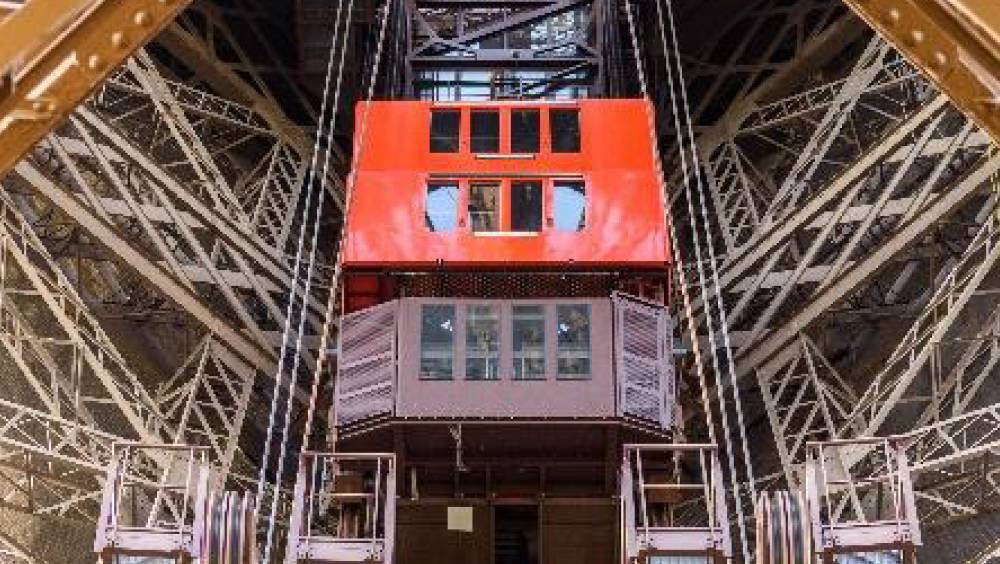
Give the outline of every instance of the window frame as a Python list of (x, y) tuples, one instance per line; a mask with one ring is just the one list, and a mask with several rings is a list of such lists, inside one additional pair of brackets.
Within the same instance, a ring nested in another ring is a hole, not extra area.
[[(593, 307), (590, 301), (576, 301), (570, 300), (555, 303), (553, 308), (553, 317), (555, 328), (553, 336), (555, 340), (555, 366), (553, 367), (556, 380), (563, 381), (593, 380), (594, 349), (593, 328)], [(559, 319), (560, 308), (574, 307), (585, 306), (587, 314), (587, 371), (578, 373), (574, 372), (562, 373), (560, 366), (560, 357), (561, 347), (559, 341)]]
[[(433, 382), (527, 382), (594, 381), (595, 344), (594, 337), (594, 320), (595, 304), (601, 300), (589, 299), (537, 299), (519, 300), (426, 298), (416, 304), (416, 325), (419, 329), (416, 338), (418, 380)], [(497, 308), (499, 341), (497, 348), (497, 378), (470, 378), (468, 367), (469, 354), (468, 344), (469, 308), (475, 306), (491, 306)], [(453, 308), (452, 355), (452, 371), (450, 377), (429, 375), (422, 371), (423, 351), (423, 310), (429, 306), (448, 306)], [(586, 373), (563, 374), (559, 372), (559, 346), (558, 323), (559, 308), (565, 306), (585, 306), (587, 313), (588, 345), (587, 349), (588, 369)], [(541, 308), (542, 318), (542, 350), (543, 372), (526, 378), (516, 376), (514, 338), (514, 308), (524, 306)], [(614, 355), (613, 348), (609, 348), (608, 353)], [(604, 323), (613, 323), (609, 317)]]
[[(492, 234), (503, 233), (504, 221), (505, 194), (504, 179), (496, 178), (477, 178), (475, 179), (469, 179), (464, 182), (464, 210), (459, 210), (464, 214), (466, 227), (470, 234), (479, 236)], [(497, 190), (496, 199), (495, 218), (496, 229), (490, 230), (477, 231), (473, 219), (473, 213), (471, 207), (473, 201), (472, 194), (473, 186), (485, 186), (488, 185), (495, 185)]]
[[(584, 177), (562, 177), (551, 179), (549, 190), (549, 199), (551, 212), (549, 226), (553, 233), (563, 233), (568, 234), (581, 233), (589, 228), (591, 215), (590, 204), (590, 197), (591, 192), (589, 184)], [(557, 216), (558, 209), (557, 200), (557, 184), (579, 184), (583, 190), (582, 196), (583, 200), (582, 213), (583, 225), (572, 230), (559, 228)]]
[[(423, 202), (424, 223), (425, 227), (430, 233), (441, 234), (455, 233), (461, 231), (464, 225), (462, 212), (463, 198), (463, 188), (461, 179), (441, 178), (428, 178), (425, 183)], [(430, 201), (431, 187), (454, 186), (456, 190), (455, 193), (455, 204), (453, 214), (453, 228), (445, 230), (437, 230), (432, 228), (430, 209)]]
[[(491, 104), (487, 102), (470, 102), (459, 104), (447, 102), (432, 102), (430, 109), (429, 125), (433, 126), (433, 114), (455, 112), (459, 114), (458, 147), (456, 151), (434, 151), (428, 146), (431, 155), (481, 155), (485, 158), (536, 158), (540, 156), (571, 155), (579, 155), (583, 152), (585, 120), (584, 113), (579, 104), (573, 102), (565, 103), (558, 102), (517, 104), (513, 105)], [(514, 127), (516, 112), (538, 113), (538, 141), (536, 151), (514, 150), (515, 142)], [(473, 142), (474, 116), (478, 113), (492, 113), (497, 115), (497, 150), (477, 150)], [(556, 150), (556, 139), (554, 134), (553, 121), (558, 113), (571, 113), (576, 116), (576, 150)]]
[[(546, 203), (549, 183), (544, 178), (525, 176), (505, 179), (504, 198), (501, 203), (507, 202), (506, 208), (501, 207), (502, 217), (506, 220), (501, 223), (502, 232), (522, 236), (533, 236), (543, 233), (545, 229), (547, 207)], [(539, 214), (538, 229), (533, 231), (521, 230), (515, 230), (513, 226), (514, 220), (514, 184), (527, 184), (536, 183), (539, 189)]]
[[(505, 122), (509, 121), (507, 108), (501, 107), (479, 106), (473, 106), (466, 109), (468, 113), (468, 145), (470, 153), (478, 155), (501, 155), (508, 151), (504, 149), (509, 147), (509, 138), (505, 138)], [(475, 122), (474, 118), (476, 114), (496, 114), (497, 118), (496, 146), (496, 150), (477, 150), (475, 146)]]
[[(417, 325), (419, 329), (416, 342), (417, 359), (416, 363), (419, 381), (455, 381), (459, 373), (464, 373), (464, 365), (460, 365), (460, 357), (459, 352), (461, 348), (458, 341), (461, 336), (460, 309), (459, 304), (453, 301), (438, 300), (420, 303), (417, 308)], [(423, 370), (424, 352), (424, 310), (431, 307), (449, 307), (453, 310), (451, 319), (453, 323), (451, 334), (451, 370), (448, 376), (438, 375), (427, 372)]]
[[(553, 155), (580, 155), (583, 151), (583, 132), (584, 128), (583, 119), (583, 113), (579, 106), (568, 106), (564, 107), (552, 107), (548, 108), (547, 122), (549, 143), (549, 152)], [(554, 125), (555, 116), (560, 113), (570, 113), (576, 116), (576, 150), (556, 150), (556, 129)]]
[[(429, 176), (425, 177), (421, 221), (428, 233), (439, 234), (464, 233), (476, 236), (501, 236), (530, 237), (557, 233), (568, 234), (581, 233), (589, 229), (591, 216), (590, 188), (588, 179), (584, 176), (551, 176), (526, 174), (517, 176), (495, 177), (486, 176), (477, 178), (441, 176)], [(514, 186), (518, 183), (531, 183), (539, 183), (541, 191), (540, 196), (541, 218), (540, 229), (536, 231), (518, 231), (513, 229)], [(435, 231), (427, 224), (429, 191), (431, 186), (453, 184), (458, 187), (456, 216), (453, 230)], [(583, 211), (584, 223), (582, 228), (574, 230), (561, 230), (556, 227), (556, 183), (579, 183), (583, 188)], [(473, 185), (494, 184), (498, 186), (497, 207), (497, 229), (492, 230), (475, 231), (469, 206), (472, 202), (472, 193)]]
[[(455, 155), (463, 153), (463, 137), (465, 137), (463, 123), (465, 120), (463, 115), (464, 113), (461, 108), (442, 107), (437, 108), (431, 107), (430, 114), (428, 120), (429, 133), (428, 140), (428, 150), (431, 155)], [(434, 116), (444, 114), (457, 114), (458, 118), (457, 125), (457, 130), (455, 134), (455, 150), (451, 151), (440, 151), (434, 150), (434, 143), (436, 139), (443, 139), (439, 136), (435, 136), (434, 127)]]
[[(504, 301), (482, 300), (463, 300), (460, 304), (462, 315), (461, 323), (463, 344), (462, 349), (463, 369), (462, 378), (467, 381), (499, 381), (503, 379), (504, 369), (505, 345), (507, 341), (504, 330), (505, 322), (504, 310), (506, 309)], [(472, 309), (477, 307), (488, 308), (492, 309), (495, 316), (497, 341), (496, 345), (495, 370), (496, 377), (490, 377), (489, 366), (490, 351), (488, 349), (483, 358), (486, 359), (485, 372), (482, 377), (470, 377), (469, 361), (478, 358), (470, 355), (469, 341), (470, 337), (470, 316)]]
[[(536, 155), (543, 152), (544, 141), (543, 128), (542, 124), (546, 113), (542, 107), (532, 106), (525, 106), (521, 107), (512, 107), (508, 109), (507, 144), (511, 155)], [(515, 140), (516, 138), (514, 130), (515, 124), (515, 113), (530, 113), (535, 115), (536, 119), (536, 133), (533, 150), (515, 149)]]

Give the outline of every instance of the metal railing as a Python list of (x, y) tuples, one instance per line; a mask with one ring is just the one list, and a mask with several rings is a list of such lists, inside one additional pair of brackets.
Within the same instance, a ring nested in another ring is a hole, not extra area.
[(816, 549), (828, 555), (858, 553), (863, 552), (873, 554), (883, 551), (908, 553), (921, 543), (914, 492), (904, 442), (901, 438), (864, 438), (809, 443), (806, 471), (806, 488)]
[[(704, 444), (626, 444), (624, 448), (620, 480), (624, 554), (627, 560), (638, 558), (652, 563), (659, 557), (694, 556), (722, 561), (732, 556), (731, 539), (723, 478), (716, 445)], [(682, 470), (697, 468), (695, 473)]]
[(112, 554), (182, 554), (195, 558), (200, 556), (208, 496), (209, 467), (208, 460), (210, 448), (182, 445), (120, 443), (114, 445), (112, 461), (108, 468), (94, 550), (106, 558)]
[(303, 452), (301, 456), (289, 526), (286, 564), (302, 561), (317, 562), (378, 562), (389, 564), (393, 563), (396, 499), (396, 461), (394, 453), (331, 453)]

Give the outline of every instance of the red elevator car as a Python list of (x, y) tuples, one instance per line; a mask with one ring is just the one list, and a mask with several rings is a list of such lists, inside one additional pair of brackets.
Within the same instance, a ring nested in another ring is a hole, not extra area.
[(455, 104), (420, 102), (377, 102), (357, 107), (359, 154), (344, 253), (345, 269), (459, 270), (478, 269), (665, 269), (670, 261), (663, 205), (649, 132), (649, 109), (643, 100), (583, 100), (570, 102)]

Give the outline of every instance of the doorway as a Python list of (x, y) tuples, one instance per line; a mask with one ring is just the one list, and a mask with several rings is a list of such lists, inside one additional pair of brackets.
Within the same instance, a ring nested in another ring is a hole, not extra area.
[(539, 564), (539, 508), (535, 505), (499, 505), (494, 507), (494, 531), (493, 540), (494, 564)]

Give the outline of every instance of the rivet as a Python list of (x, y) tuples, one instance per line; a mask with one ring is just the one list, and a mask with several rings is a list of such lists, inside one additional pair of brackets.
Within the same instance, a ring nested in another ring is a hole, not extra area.
[(43, 100), (37, 100), (32, 103), (32, 107), (33, 111), (40, 113), (47, 112), (51, 110), (51, 105), (49, 101)]
[(940, 51), (936, 51), (932, 58), (932, 63), (935, 67), (940, 68), (944, 68), (948, 63), (948, 58), (946, 54)]
[(94, 54), (88, 58), (87, 63), (88, 68), (93, 71), (97, 71), (102, 70), (104, 66), (104, 62), (100, 55)]
[(118, 31), (111, 34), (111, 42), (114, 47), (119, 48), (123, 48), (127, 46), (127, 40), (123, 32)]
[(899, 22), (901, 16), (900, 11), (896, 8), (892, 8), (887, 10), (885, 14), (885, 20), (887, 24), (893, 25)]
[(925, 38), (924, 32), (920, 30), (913, 30), (910, 35), (910, 38), (913, 44), (919, 44), (923, 42)]
[(143, 10), (135, 13), (133, 20), (136, 25), (141, 27), (145, 27), (151, 23), (152, 19), (149, 13)]

